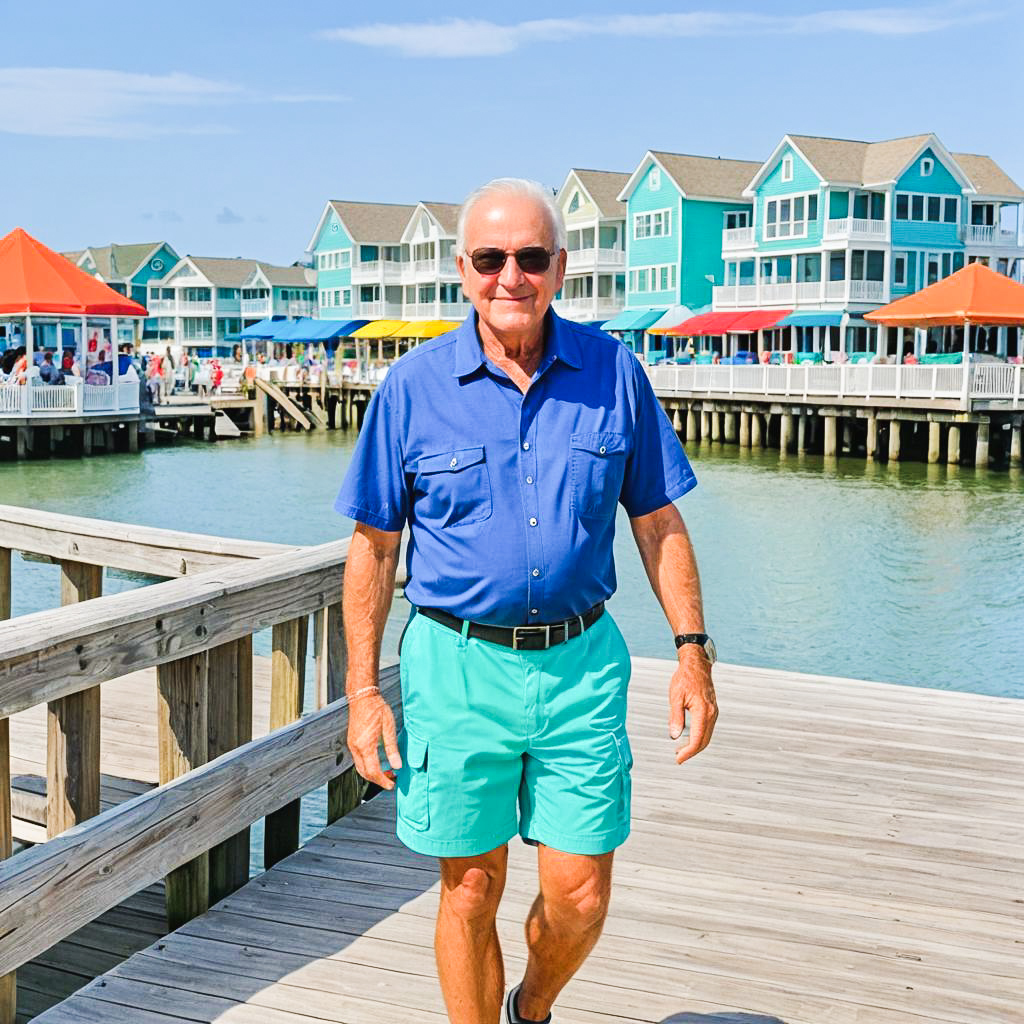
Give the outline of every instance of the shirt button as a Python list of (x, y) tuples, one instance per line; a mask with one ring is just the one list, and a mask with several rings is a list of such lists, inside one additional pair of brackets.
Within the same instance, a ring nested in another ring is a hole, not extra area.
[(453, 457), (450, 462), (450, 468), (454, 468), (456, 467), (458, 463), (457, 458)]
[(535, 577), (539, 577), (540, 575), (540, 570), (536, 568), (532, 570), (532, 576)]
[(532, 516), (529, 520), (529, 524), (532, 526), (536, 526), (538, 522), (537, 518)]
[(522, 445), (522, 449), (525, 451), (529, 450), (530, 446), (529, 442), (525, 441)]
[(533, 615), (537, 615), (539, 614), (539, 610), (535, 608), (534, 608), (530, 610), (530, 614)]
[(532, 476), (527, 476), (526, 479), (526, 483), (528, 484), (532, 484), (533, 480)]
[[(606, 454), (607, 450), (605, 446), (600, 446), (599, 451), (600, 454)], [(454, 459), (453, 461), (453, 466), (454, 464)]]

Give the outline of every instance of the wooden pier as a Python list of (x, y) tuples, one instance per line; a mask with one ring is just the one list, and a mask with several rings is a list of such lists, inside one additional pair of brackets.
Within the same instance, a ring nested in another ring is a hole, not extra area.
[[(310, 1024), (314, 1021), (384, 1024), (445, 1020), (431, 951), (437, 865), (402, 848), (393, 837), (390, 795), (363, 804), (345, 747), (344, 655), (337, 604), (347, 545), (297, 549), (160, 531), (1, 507), (0, 619), (9, 614), (10, 549), (60, 561), (66, 605), (0, 625), (0, 773), (35, 742), (34, 776), (45, 774), (47, 802), (32, 805), (51, 836), (0, 865), (0, 1021), (82, 1022)], [(664, 691), (673, 663), (637, 658), (631, 687), (630, 730), (635, 755), (633, 836), (616, 856), (616, 886), (605, 936), (555, 1009), (564, 1024), (1017, 1024), (1024, 995), (1019, 964), (1024, 841), (1024, 701), (728, 666), (716, 670), (722, 713), (712, 747), (684, 767), (674, 766)], [(499, 921), (511, 983), (524, 967), (521, 921), (534, 890), (534, 852), (513, 841), (509, 882)], [(97, 598), (97, 566), (112, 565), (176, 578), (126, 593)], [(328, 782), (328, 828), (299, 850), (297, 800)], [(249, 824), (265, 816), (267, 872), (248, 880)], [(316, 710), (300, 717), (309, 616), (313, 616)], [(251, 634), (272, 627), (275, 648), (269, 669), (251, 656)], [(9, 852), (13, 820), (0, 783), (0, 837)], [(381, 684), (401, 716), (396, 670), (386, 669)], [(144, 761), (157, 778), (129, 780)]]

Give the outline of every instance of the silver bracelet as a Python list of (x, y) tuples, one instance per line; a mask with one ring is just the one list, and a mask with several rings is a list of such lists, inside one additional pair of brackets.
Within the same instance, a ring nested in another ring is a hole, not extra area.
[(379, 694), (381, 693), (379, 686), (374, 685), (359, 689), (354, 693), (346, 696), (349, 703), (361, 697), (372, 693)]

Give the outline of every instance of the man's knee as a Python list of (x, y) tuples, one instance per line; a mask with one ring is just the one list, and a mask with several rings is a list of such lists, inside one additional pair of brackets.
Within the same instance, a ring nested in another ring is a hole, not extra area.
[(479, 857), (467, 858), (441, 858), (441, 896), (444, 907), (457, 916), (467, 921), (494, 917), (504, 889), (507, 865), (507, 847), (503, 846)]
[(566, 860), (562, 854), (556, 869), (545, 873), (542, 883), (542, 890), (546, 912), (565, 921), (571, 921), (576, 927), (589, 930), (602, 924), (607, 914), (611, 891), (611, 857), (583, 857)]

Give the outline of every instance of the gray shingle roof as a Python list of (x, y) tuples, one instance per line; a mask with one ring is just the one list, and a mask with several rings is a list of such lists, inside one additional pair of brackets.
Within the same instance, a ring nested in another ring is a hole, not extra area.
[(460, 204), (423, 202), (423, 206), (437, 219), (444, 232), (454, 236), (456, 232), (458, 215), (461, 208)]
[(954, 153), (953, 156), (971, 180), (980, 195), (1024, 198), (1024, 191), (988, 156), (973, 154)]
[(406, 226), (415, 209), (415, 205), (371, 203), (331, 200), (330, 203), (347, 228), (355, 242), (370, 243), (398, 244)]
[(87, 251), (92, 257), (98, 273), (107, 281), (127, 280), (140, 268), (143, 261), (156, 249), (164, 243), (155, 241), (145, 243), (115, 244), (103, 246), (91, 246), (87, 249), (77, 252), (74, 263)]
[(189, 259), (214, 286), (240, 288), (258, 266), (273, 285), (306, 287), (312, 283), (305, 267), (300, 267), (275, 265), (255, 260), (240, 258), (199, 257), (189, 255)]
[(573, 172), (591, 197), (603, 217), (625, 217), (627, 204), (617, 198), (627, 183), (631, 175), (629, 173), (573, 168)]
[(651, 151), (687, 195), (728, 200), (741, 200), (743, 192), (763, 165), (759, 162), (735, 160)]
[(312, 269), (301, 266), (281, 266), (268, 264), (258, 261), (258, 265), (271, 285), (289, 287), (310, 287), (316, 283), (316, 274)]

